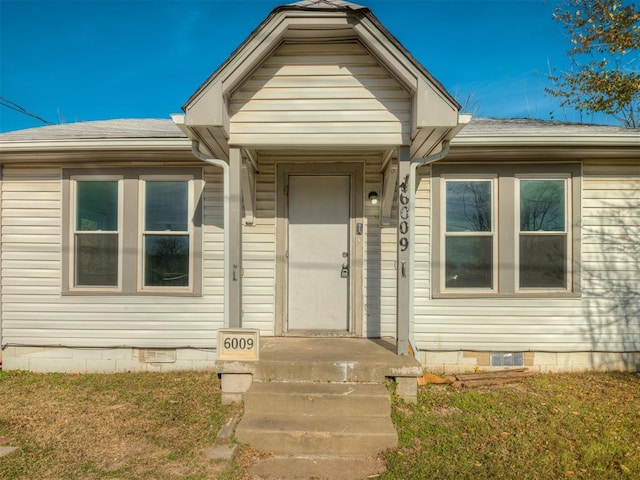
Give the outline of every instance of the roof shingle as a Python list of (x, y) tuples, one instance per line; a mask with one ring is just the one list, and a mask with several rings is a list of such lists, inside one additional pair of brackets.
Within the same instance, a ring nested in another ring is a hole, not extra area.
[[(186, 138), (183, 132), (170, 119), (116, 119), (112, 120), (82, 122), (39, 127), (0, 134), (0, 143), (51, 141), (106, 139), (153, 139)], [(458, 134), (457, 138), (488, 137), (563, 136), (587, 137), (600, 135), (617, 136), (640, 135), (640, 130), (614, 126), (568, 123), (531, 119), (504, 119), (475, 117)]]

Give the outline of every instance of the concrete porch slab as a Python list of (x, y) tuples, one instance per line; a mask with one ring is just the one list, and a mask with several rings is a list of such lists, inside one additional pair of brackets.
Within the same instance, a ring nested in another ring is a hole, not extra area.
[(400, 356), (396, 354), (393, 340), (381, 339), (294, 337), (269, 337), (261, 339), (260, 360), (251, 362), (233, 361), (216, 361), (216, 372), (223, 374), (253, 374), (253, 381), (312, 382), (361, 382), (379, 383), (390, 377), (418, 377), (422, 375), (422, 366), (413, 356)]

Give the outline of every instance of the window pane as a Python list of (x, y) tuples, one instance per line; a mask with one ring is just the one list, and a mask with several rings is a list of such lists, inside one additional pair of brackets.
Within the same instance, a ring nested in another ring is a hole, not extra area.
[(567, 275), (566, 264), (566, 235), (521, 235), (520, 240), (520, 288), (566, 288), (566, 279)]
[(76, 234), (75, 238), (76, 254), (76, 271), (75, 286), (118, 286), (118, 234), (90, 234)]
[(77, 200), (76, 209), (77, 213), (76, 224), (76, 230), (81, 231), (117, 231), (118, 227), (118, 181), (76, 181), (76, 191)]
[(144, 286), (189, 286), (189, 235), (145, 235), (145, 263)]
[(145, 215), (145, 229), (148, 231), (188, 231), (188, 182), (184, 181), (147, 181), (145, 186), (146, 192)]
[(492, 237), (488, 236), (479, 237), (466, 236), (462, 237), (446, 237), (446, 276), (445, 285), (449, 288), (493, 288), (492, 266), (493, 262), (492, 255)]
[(520, 231), (565, 231), (565, 180), (520, 180)]
[(485, 232), (491, 231), (492, 227), (491, 210), (491, 181), (448, 181), (446, 184), (446, 232), (482, 231)]

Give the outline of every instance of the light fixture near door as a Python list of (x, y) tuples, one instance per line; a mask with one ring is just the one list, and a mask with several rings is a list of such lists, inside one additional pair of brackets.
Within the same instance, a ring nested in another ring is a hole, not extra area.
[(371, 204), (373, 205), (377, 205), (379, 200), (378, 192), (372, 191), (368, 194), (368, 198)]

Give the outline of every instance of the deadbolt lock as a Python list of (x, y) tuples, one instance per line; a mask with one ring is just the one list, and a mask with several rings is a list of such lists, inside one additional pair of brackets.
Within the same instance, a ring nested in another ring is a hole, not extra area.
[(341, 278), (348, 278), (349, 274), (349, 268), (347, 264), (343, 264), (341, 270)]

